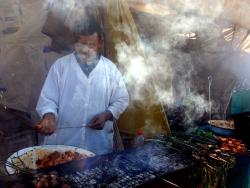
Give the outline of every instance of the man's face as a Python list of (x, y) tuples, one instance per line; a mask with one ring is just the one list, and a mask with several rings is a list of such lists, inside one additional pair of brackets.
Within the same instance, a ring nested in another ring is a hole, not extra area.
[(98, 34), (96, 33), (95, 33), (91, 35), (81, 36), (75, 45), (75, 49), (77, 53), (79, 58), (83, 61), (89, 64), (93, 63), (95, 58), (96, 58), (98, 50), (100, 49), (101, 45), (101, 44), (98, 38)]

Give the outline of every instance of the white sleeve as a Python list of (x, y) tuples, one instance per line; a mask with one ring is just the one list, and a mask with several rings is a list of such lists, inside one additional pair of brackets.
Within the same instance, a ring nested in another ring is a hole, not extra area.
[(44, 84), (40, 95), (38, 101), (36, 108), (37, 111), (41, 118), (43, 115), (50, 112), (50, 113), (54, 113), (57, 118), (58, 109), (59, 97), (59, 74), (56, 66), (54, 65), (53, 65), (50, 70), (48, 74)]
[(120, 72), (116, 69), (114, 78), (113, 79), (113, 85), (112, 89), (111, 96), (108, 109), (112, 114), (115, 119), (118, 119), (122, 112), (124, 112), (128, 105), (129, 101), (129, 97), (124, 81), (122, 76)]

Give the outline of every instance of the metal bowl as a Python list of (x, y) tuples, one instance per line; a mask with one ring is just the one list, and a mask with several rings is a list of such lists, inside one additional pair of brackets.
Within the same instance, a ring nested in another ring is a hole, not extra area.
[(233, 121), (221, 120), (212, 120), (208, 121), (208, 123), (209, 124), (212, 131), (217, 134), (225, 136), (233, 136), (234, 134), (234, 123)]

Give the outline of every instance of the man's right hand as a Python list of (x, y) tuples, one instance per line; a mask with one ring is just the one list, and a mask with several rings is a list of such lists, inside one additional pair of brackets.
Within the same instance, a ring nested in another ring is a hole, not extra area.
[(39, 133), (47, 136), (53, 134), (55, 132), (56, 128), (56, 119), (54, 114), (52, 113), (48, 113), (44, 115), (42, 120), (40, 124), (38, 124), (35, 126), (37, 130)]

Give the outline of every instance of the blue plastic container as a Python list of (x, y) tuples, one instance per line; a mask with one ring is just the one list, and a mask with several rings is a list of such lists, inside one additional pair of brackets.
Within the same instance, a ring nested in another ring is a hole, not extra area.
[(211, 124), (209, 124), (211, 129), (211, 131), (212, 131), (217, 134), (223, 136), (233, 136), (234, 134), (234, 130), (232, 129), (228, 129), (215, 126)]

